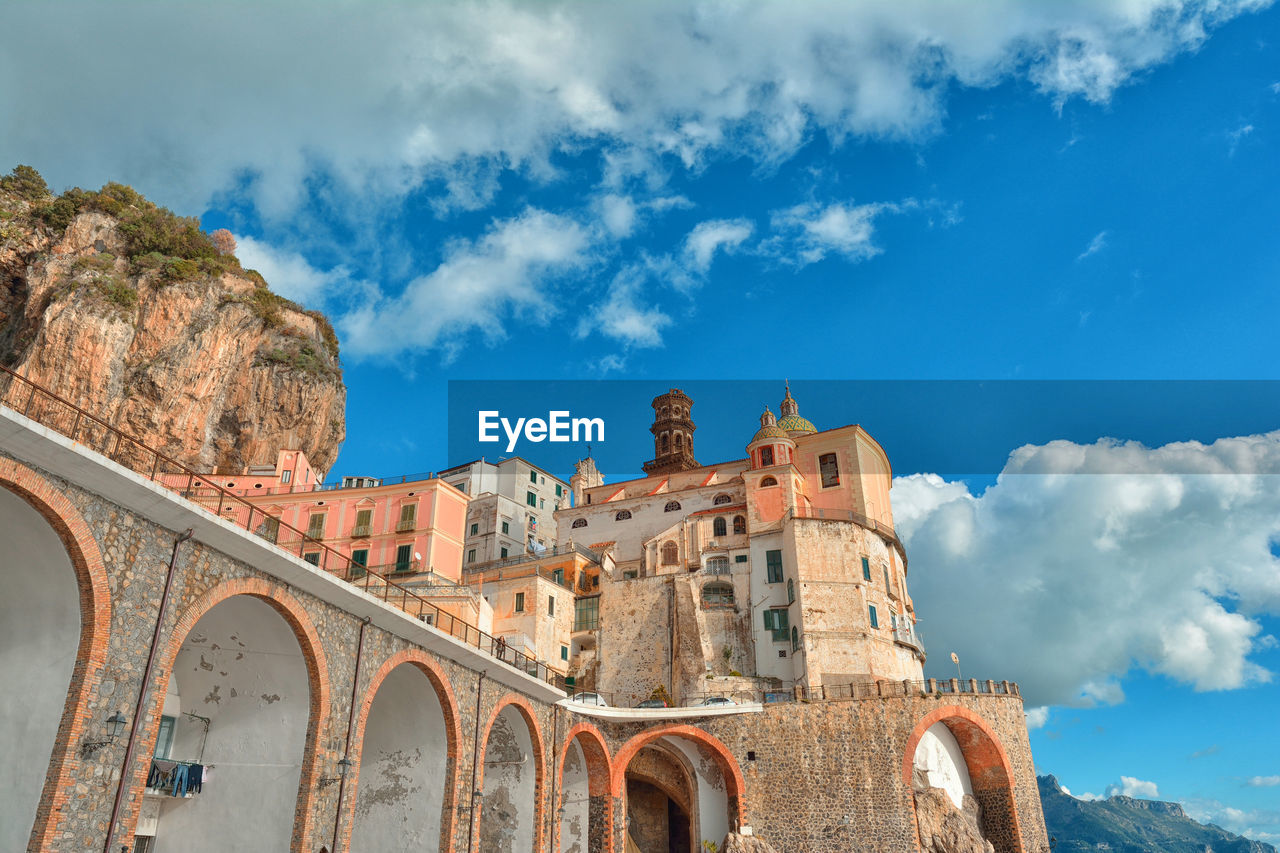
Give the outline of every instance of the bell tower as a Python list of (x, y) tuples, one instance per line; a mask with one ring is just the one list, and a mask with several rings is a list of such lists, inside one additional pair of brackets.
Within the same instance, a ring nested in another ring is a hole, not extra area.
[(666, 393), (655, 397), (651, 404), (654, 411), (654, 422), (651, 428), (655, 443), (655, 457), (642, 466), (647, 475), (672, 473), (699, 467), (693, 453), (693, 434), (696, 428), (691, 418), (692, 400), (680, 390), (672, 388)]

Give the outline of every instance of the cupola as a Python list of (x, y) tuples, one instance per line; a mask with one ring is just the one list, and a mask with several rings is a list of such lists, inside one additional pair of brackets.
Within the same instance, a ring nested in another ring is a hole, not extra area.
[(760, 418), (760, 427), (747, 447), (753, 468), (762, 468), (791, 463), (796, 445), (784, 429), (780, 428), (773, 414), (767, 406)]

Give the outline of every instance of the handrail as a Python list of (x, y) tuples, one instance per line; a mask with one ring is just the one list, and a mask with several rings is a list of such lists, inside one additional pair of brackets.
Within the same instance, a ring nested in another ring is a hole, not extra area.
[[(932, 679), (892, 681), (887, 680), (824, 684), (810, 687), (800, 684), (779, 684), (775, 687), (755, 686), (693, 692), (683, 696), (682, 707), (699, 707), (708, 699), (729, 699), (735, 704), (751, 703), (770, 704), (785, 702), (803, 702), (808, 703), (847, 700), (869, 700), (950, 694), (959, 695), (1020, 697), (1020, 689), (1016, 682), (972, 679)], [(610, 708), (636, 707), (640, 702), (650, 699), (652, 695), (630, 692), (599, 690), (589, 687), (576, 686), (571, 692), (571, 698), (582, 696), (598, 697)], [(585, 704), (596, 704), (597, 700), (589, 698)]]
[[(308, 553), (319, 553), (318, 568), (341, 579), (495, 658), (496, 638), (439, 607), (382, 574), (364, 566), (262, 510), (244, 498), (211, 482), (209, 475), (199, 473), (60, 396), (0, 364), (0, 404), (163, 486), (161, 478), (186, 477), (186, 494), (199, 482), (213, 490), (199, 501), (184, 497), (183, 491), (167, 485), (192, 506), (241, 527), (301, 559), (305, 548)], [(511, 661), (509, 651), (502, 660), (547, 683), (563, 689), (565, 676), (544, 662), (517, 652)]]

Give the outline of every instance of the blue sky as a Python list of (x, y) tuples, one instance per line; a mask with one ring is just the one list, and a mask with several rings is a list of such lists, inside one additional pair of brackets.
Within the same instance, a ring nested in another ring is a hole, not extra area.
[[(1275, 380), (1280, 351), (1274, 320), (1280, 309), (1280, 11), (1263, 2), (814, 3), (482, 4), (12, 4), (5, 17), (22, 34), (1, 57), (0, 162), (34, 164), (55, 188), (125, 180), (158, 202), (237, 234), (243, 262), (262, 271), (276, 290), (330, 314), (343, 340), (349, 431), (335, 474), (438, 470), (468, 453), (449, 426), (472, 410), (446, 410), (451, 381), (515, 379), (548, 396), (558, 381), (603, 380), (597, 399), (617, 427), (597, 453), (608, 475), (632, 476), (644, 459), (647, 400), (670, 384), (700, 385), (698, 450), (705, 461), (739, 456), (761, 404), (776, 406), (784, 376), (819, 427), (859, 420), (884, 442), (896, 464), (895, 512), (911, 552), (911, 582), (939, 675), (953, 647), (976, 675), (1017, 678), (1029, 691), (1036, 763), (1079, 795), (1121, 790), (1183, 801), (1194, 815), (1271, 842), (1280, 841), (1280, 739), (1272, 735), (1280, 625), (1280, 436), (1271, 397), (1216, 384), (1024, 386), (996, 405), (967, 384), (851, 386), (821, 380)], [(526, 455), (564, 471), (573, 450)]]

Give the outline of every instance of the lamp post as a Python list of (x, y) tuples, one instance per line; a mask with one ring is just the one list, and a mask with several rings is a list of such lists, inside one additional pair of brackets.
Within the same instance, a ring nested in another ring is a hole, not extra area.
[(123, 732), (128, 721), (117, 709), (106, 721), (105, 729), (106, 735), (106, 740), (81, 743), (81, 756), (86, 757), (90, 756), (103, 747), (115, 742)]
[(963, 678), (961, 672), (959, 660), (957, 653), (953, 652), (950, 653), (950, 657), (953, 663), (957, 666), (958, 680), (962, 682)]

